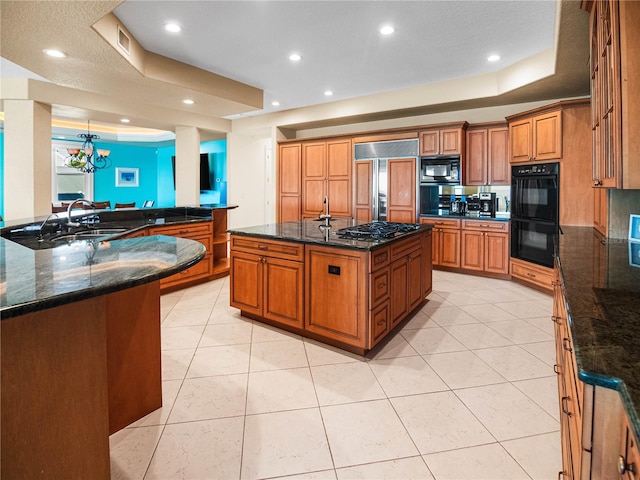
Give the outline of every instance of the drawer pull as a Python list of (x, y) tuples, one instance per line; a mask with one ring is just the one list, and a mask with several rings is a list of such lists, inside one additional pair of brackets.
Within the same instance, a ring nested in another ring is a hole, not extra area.
[(564, 338), (563, 339), (563, 349), (571, 353), (573, 351), (571, 345), (570, 339), (566, 337)]
[(557, 480), (561, 480), (561, 477), (563, 480), (566, 475), (566, 472), (564, 471), (559, 471), (558, 474)]
[(557, 324), (561, 326), (560, 317), (555, 316), (551, 316), (552, 321)]
[(386, 288), (386, 283), (381, 283), (383, 284), (379, 284), (377, 288), (379, 289), (383, 289)]
[(386, 324), (386, 320), (382, 319), (384, 320), (380, 320), (377, 322), (377, 326), (381, 326), (385, 324)]
[(189, 230), (187, 229), (185, 230), (179, 230), (180, 235), (181, 234), (185, 234), (189, 233)]
[(554, 364), (553, 368), (554, 372), (558, 375), (562, 374), (561, 373), (559, 365), (555, 364)]
[(628, 464), (627, 465), (626, 460), (621, 454), (618, 458), (617, 466), (619, 475), (621, 476), (628, 472), (631, 473), (635, 473), (634, 463)]
[(258, 249), (261, 250), (268, 250), (268, 246), (266, 245), (261, 245), (263, 244), (259, 245), (258, 244)]
[(563, 396), (561, 401), (562, 407), (562, 412), (566, 414), (568, 417), (572, 417), (572, 413), (568, 410), (568, 403), (569, 397), (567, 396), (564, 397)]
[(536, 275), (530, 272), (527, 272), (526, 275), (531, 278), (536, 278)]

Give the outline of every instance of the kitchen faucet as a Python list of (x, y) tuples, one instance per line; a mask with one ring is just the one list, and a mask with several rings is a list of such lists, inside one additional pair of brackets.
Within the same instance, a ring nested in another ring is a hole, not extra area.
[(57, 217), (57, 213), (50, 213), (42, 223), (39, 230), (39, 234), (37, 240), (40, 242), (44, 241), (44, 236), (43, 230), (48, 221), (53, 217)]
[(326, 195), (323, 202), (325, 206), (325, 213), (320, 215), (319, 214), (319, 218), (324, 220), (325, 222), (325, 226), (329, 227), (330, 226), (330, 222), (331, 216), (329, 212), (329, 203), (328, 198)]
[(95, 205), (90, 201), (82, 198), (78, 198), (70, 203), (67, 209), (67, 214), (68, 220), (67, 225), (68, 229), (71, 227), (79, 227), (81, 224), (78, 222), (71, 222), (71, 212), (73, 208), (76, 204), (84, 204), (90, 207), (95, 210)]

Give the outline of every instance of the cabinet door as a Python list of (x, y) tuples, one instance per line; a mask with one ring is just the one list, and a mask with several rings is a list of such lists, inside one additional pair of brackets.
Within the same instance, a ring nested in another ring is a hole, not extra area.
[(558, 159), (562, 157), (562, 144), (561, 111), (557, 111), (537, 116), (533, 118), (533, 157), (535, 161), (541, 161), (554, 159)]
[(509, 274), (509, 235), (500, 233), (486, 232), (484, 236), (484, 270), (488, 272), (504, 274)]
[(463, 143), (462, 138), (463, 133), (462, 129), (455, 128), (457, 129), (444, 129), (440, 131), (440, 154), (446, 155), (457, 154), (462, 154), (462, 147)]
[(351, 139), (327, 142), (327, 193), (330, 203), (330, 213), (332, 216), (345, 217), (352, 217), (352, 206), (351, 184), (353, 164), (352, 148)]
[(326, 159), (326, 142), (316, 143), (302, 144), (302, 157), (303, 191), (302, 216), (317, 216), (324, 211), (324, 199), (327, 194), (326, 187), (326, 174), (327, 170)]
[(391, 286), (391, 327), (393, 328), (405, 315), (409, 310), (408, 296), (407, 293), (408, 286), (409, 266), (406, 258), (402, 257), (391, 264), (390, 268)]
[(262, 257), (256, 255), (239, 252), (232, 252), (230, 262), (230, 305), (243, 311), (261, 316), (263, 309), (263, 266)]
[(291, 221), (300, 219), (301, 197), (301, 144), (286, 144), (280, 146), (277, 164), (278, 186), (278, 222), (284, 222)]
[(440, 253), (442, 249), (442, 229), (434, 228), (432, 231), (432, 265), (435, 266), (441, 265), (441, 255)]
[(489, 185), (510, 185), (510, 170), (508, 154), (508, 127), (500, 128), (488, 129), (488, 158), (487, 162), (488, 166), (487, 179)]
[(516, 121), (509, 123), (509, 128), (510, 162), (514, 163), (519, 162), (526, 162), (531, 160), (533, 156), (533, 148), (532, 141), (533, 137), (532, 128), (532, 120), (529, 118), (522, 120)]
[(355, 162), (355, 219), (370, 222), (372, 219), (372, 162), (371, 160)]
[(441, 229), (440, 259), (440, 265), (445, 266), (459, 268), (460, 266), (460, 230)]
[(432, 247), (433, 231), (424, 234), (423, 240), (422, 263), (423, 261), (422, 274), (423, 298), (425, 298), (432, 292)]
[(263, 316), (268, 319), (300, 328), (303, 328), (303, 278), (304, 272), (302, 263), (288, 261), (270, 257), (267, 257), (263, 264), (264, 272), (264, 301)]
[(466, 134), (466, 152), (463, 185), (487, 185), (487, 129), (481, 129), (479, 130), (468, 130)]
[(416, 203), (416, 163), (414, 158), (402, 158), (388, 160), (388, 185), (387, 208), (387, 220), (392, 222), (415, 223), (417, 214)]
[(408, 260), (408, 283), (407, 287), (408, 299), (408, 311), (412, 310), (420, 304), (424, 300), (422, 279), (423, 275), (423, 266), (422, 249), (410, 253)]
[(420, 155), (435, 155), (439, 154), (440, 146), (440, 131), (436, 129), (437, 130), (429, 130), (420, 132), (419, 142), (420, 144)]
[(461, 267), (467, 269), (480, 271), (484, 270), (484, 232), (474, 231), (466, 231), (464, 230), (460, 233), (462, 234), (461, 257)]

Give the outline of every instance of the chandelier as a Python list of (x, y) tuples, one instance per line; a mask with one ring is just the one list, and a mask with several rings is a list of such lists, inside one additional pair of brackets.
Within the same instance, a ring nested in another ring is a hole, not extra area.
[(76, 169), (84, 173), (92, 173), (99, 169), (102, 169), (111, 166), (111, 161), (109, 158), (110, 150), (96, 149), (93, 140), (101, 139), (99, 135), (91, 134), (89, 127), (89, 122), (87, 122), (87, 133), (78, 134), (78, 137), (84, 140), (81, 148), (68, 148), (67, 151), (69, 155), (65, 161), (65, 165)]

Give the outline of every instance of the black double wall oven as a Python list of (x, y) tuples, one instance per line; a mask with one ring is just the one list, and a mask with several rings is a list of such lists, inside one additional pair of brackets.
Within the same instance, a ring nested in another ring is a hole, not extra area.
[(553, 267), (554, 239), (559, 231), (559, 163), (554, 163), (518, 165), (512, 167), (511, 204), (511, 257), (548, 267)]

